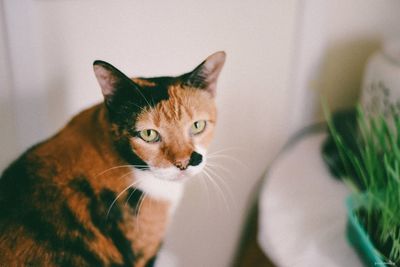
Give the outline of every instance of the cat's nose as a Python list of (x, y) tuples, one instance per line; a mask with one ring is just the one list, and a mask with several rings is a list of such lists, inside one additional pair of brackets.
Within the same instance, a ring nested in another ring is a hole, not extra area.
[(202, 157), (203, 159), (202, 155), (194, 151), (193, 151), (190, 158), (189, 163), (189, 165), (193, 166), (197, 166), (198, 165), (202, 162)]
[(185, 170), (189, 167), (187, 166), (195, 166), (199, 165), (202, 161), (202, 155), (194, 151), (193, 151), (190, 157), (190, 158), (183, 159), (179, 159), (175, 161), (174, 165), (181, 170)]

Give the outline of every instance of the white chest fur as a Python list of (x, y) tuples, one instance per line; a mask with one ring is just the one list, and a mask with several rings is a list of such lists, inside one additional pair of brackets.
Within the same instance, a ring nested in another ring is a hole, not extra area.
[(175, 210), (181, 199), (183, 194), (184, 185), (185, 184), (181, 182), (164, 180), (157, 178), (149, 171), (134, 170), (134, 173), (137, 183), (136, 187), (141, 190), (147, 195), (152, 198), (156, 199), (170, 202), (171, 206), (171, 213)]

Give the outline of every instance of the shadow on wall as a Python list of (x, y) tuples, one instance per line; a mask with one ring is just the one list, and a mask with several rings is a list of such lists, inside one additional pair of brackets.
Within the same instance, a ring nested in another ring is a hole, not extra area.
[(48, 119), (46, 128), (47, 132), (45, 138), (48, 138), (49, 135), (52, 135), (66, 125), (71, 118), (69, 118), (67, 105), (68, 105), (67, 101), (68, 91), (65, 79), (62, 77), (58, 77), (53, 79), (47, 84), (46, 99), (48, 112), (47, 117)]
[[(321, 65), (320, 75), (315, 84), (318, 94), (326, 99), (331, 110), (335, 110), (347, 108), (355, 105), (358, 100), (360, 95), (364, 70), (369, 56), (380, 47), (380, 41), (376, 38), (366, 38), (362, 39), (358, 39), (337, 43), (330, 46), (327, 50), (323, 61)], [(323, 119), (322, 107), (318, 103), (318, 118)]]
[(0, 145), (1, 149), (0, 156), (0, 172), (5, 168), (16, 155), (17, 151), (16, 132), (13, 109), (12, 108), (12, 102), (8, 99), (2, 98), (0, 102), (0, 118), (2, 131), (1, 129), (0, 134)]

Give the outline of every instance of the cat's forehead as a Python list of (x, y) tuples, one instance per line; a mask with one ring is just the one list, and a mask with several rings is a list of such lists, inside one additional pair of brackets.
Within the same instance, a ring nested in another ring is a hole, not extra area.
[[(162, 127), (168, 125), (172, 127), (189, 122), (196, 119), (202, 119), (215, 120), (216, 112), (214, 101), (210, 94), (202, 90), (192, 88), (174, 84), (170, 84), (164, 88), (156, 88), (159, 90), (167, 90), (168, 94), (168, 98), (161, 101), (154, 106), (143, 109), (137, 118), (136, 126), (140, 128), (145, 128), (153, 125), (157, 127)], [(156, 87), (156, 84), (149, 85), (150, 87)], [(152, 90), (151, 88), (147, 90)]]

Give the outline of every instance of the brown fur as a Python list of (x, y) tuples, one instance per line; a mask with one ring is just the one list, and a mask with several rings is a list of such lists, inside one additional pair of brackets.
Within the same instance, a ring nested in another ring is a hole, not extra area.
[[(62, 197), (69, 208), (75, 215), (77, 220), (93, 233), (94, 238), (90, 240), (85, 240), (88, 249), (97, 255), (106, 266), (112, 262), (122, 264), (122, 259), (120, 253), (113, 243), (100, 232), (91, 220), (89, 212), (86, 208), (89, 200), (82, 194), (76, 192), (70, 185), (71, 181), (84, 174), (88, 178), (87, 181), (97, 194), (104, 189), (108, 189), (114, 192), (120, 192), (132, 182), (130, 177), (126, 175), (127, 170), (123, 168), (105, 172), (109, 168), (123, 164), (118, 158), (113, 150), (107, 128), (108, 123), (105, 119), (104, 105), (98, 105), (83, 112), (76, 117), (56, 136), (30, 151), (27, 158), (42, 158), (42, 165), (37, 173), (38, 177), (45, 178), (41, 181), (45, 191), (47, 184), (51, 184), (61, 190)], [(168, 203), (149, 199), (145, 199), (142, 204), (141, 211), (137, 218), (130, 208), (126, 209), (123, 214), (124, 223), (121, 223), (124, 235), (133, 241), (132, 249), (140, 254), (134, 266), (142, 266), (155, 255), (165, 231)], [(24, 227), (9, 224), (7, 231), (1, 232), (0, 247), (0, 257), (2, 264), (7, 263), (7, 266), (25, 266), (34, 255), (39, 255), (45, 266), (56, 266), (51, 263), (51, 251), (35, 242), (25, 231)], [(48, 209), (57, 210), (61, 203), (58, 201), (48, 202)], [(49, 168), (56, 174), (51, 180), (47, 180)], [(120, 200), (120, 206), (124, 206), (125, 198)]]

